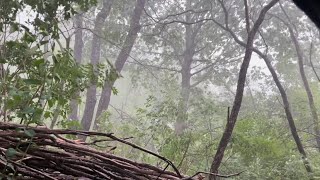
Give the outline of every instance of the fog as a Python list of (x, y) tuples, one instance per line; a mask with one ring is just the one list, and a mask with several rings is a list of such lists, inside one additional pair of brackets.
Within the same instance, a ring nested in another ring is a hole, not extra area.
[[(95, 3), (57, 0), (57, 4), (44, 1), (42, 5), (37, 2), (22, 2), (15, 15), (14, 6), (2, 4), (3, 12), (11, 12), (0, 18), (1, 28), (0, 37), (2, 50), (0, 51), (1, 67), (1, 117), (7, 122), (36, 126), (40, 125), (50, 129), (67, 129), (113, 133), (119, 138), (147, 149), (170, 160), (182, 174), (191, 176), (200, 172), (206, 172), (203, 177), (209, 178), (209, 172), (224, 175), (233, 174), (230, 179), (306, 179), (319, 177), (320, 148), (319, 111), (320, 105), (319, 80), (319, 30), (309, 18), (289, 0), (282, 1), (272, 0), (264, 2), (256, 1), (219, 0), (215, 1), (203, 0), (183, 0), (179, 1), (155, 0), (118, 1), (110, 0), (99, 0)], [(95, 137), (85, 137), (80, 134), (74, 137), (98, 150), (137, 161), (147, 163), (166, 170), (164, 162), (141, 151), (117, 142), (102, 141), (100, 146), (94, 146)], [(103, 147), (117, 147), (109, 151)], [(169, 166), (168, 170), (172, 171), (176, 169)]]

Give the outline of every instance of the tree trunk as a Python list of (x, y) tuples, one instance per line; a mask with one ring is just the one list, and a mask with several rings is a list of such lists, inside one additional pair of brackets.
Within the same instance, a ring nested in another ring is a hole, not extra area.
[[(177, 135), (181, 135), (188, 126), (187, 124), (188, 116), (188, 107), (190, 95), (191, 85), (190, 86), (191, 75), (190, 71), (191, 69), (190, 64), (187, 59), (184, 59), (184, 61), (182, 65), (181, 74), (181, 87), (179, 103), (178, 107), (177, 118), (174, 128), (175, 128), (175, 132)], [(192, 57), (189, 57), (189, 59), (192, 59)]]
[[(224, 152), (231, 138), (232, 133), (239, 113), (242, 101), (244, 89), (246, 78), (247, 71), (251, 58), (253, 50), (253, 44), (254, 38), (258, 30), (264, 19), (265, 15), (269, 9), (275, 5), (278, 1), (279, 0), (273, 0), (263, 8), (260, 13), (258, 18), (254, 24), (253, 28), (249, 31), (246, 46), (245, 54), (240, 70), (238, 80), (236, 93), (234, 102), (229, 119), (228, 120), (222, 137), (218, 146), (218, 148), (211, 166), (211, 168), (210, 172), (213, 173), (217, 173), (224, 155)], [(209, 179), (211, 180), (215, 179), (215, 176), (211, 175), (210, 175)]]
[(299, 70), (300, 74), (305, 90), (307, 94), (309, 105), (310, 110), (313, 121), (314, 132), (316, 135), (316, 140), (318, 151), (320, 151), (320, 137), (319, 124), (319, 120), (316, 107), (314, 103), (313, 95), (308, 82), (307, 78), (305, 74), (303, 62), (304, 60), (304, 55), (302, 51), (298, 41), (294, 33), (292, 28), (289, 26), (288, 26), (290, 34), (290, 36), (294, 44), (296, 51), (298, 59)]
[(268, 57), (256, 49), (254, 49), (255, 52), (262, 58), (263, 58), (268, 68), (279, 91), (281, 95), (284, 107), (285, 112), (292, 135), (294, 139), (298, 150), (302, 157), (303, 162), (308, 173), (312, 173), (312, 170), (309, 161), (307, 160), (307, 156), (297, 131), (294, 120), (292, 115), (290, 106), (285, 90), (281, 84), (281, 83), (274, 69), (271, 64), (271, 62)]
[[(143, 13), (146, 0), (137, 0), (136, 3), (133, 13), (131, 17), (129, 31), (122, 48), (116, 60), (115, 64), (115, 68), (118, 73), (122, 72), (123, 67), (129, 56), (136, 39), (141, 28), (140, 21), (142, 13)], [(107, 110), (108, 106), (109, 106), (112, 89), (113, 86), (115, 82), (116, 81), (112, 80), (110, 81), (106, 81), (103, 88), (99, 102), (97, 111), (96, 116), (95, 128), (93, 129), (98, 129), (99, 122), (98, 120), (103, 111)]]
[[(194, 31), (193, 25), (185, 25), (185, 48), (183, 56), (183, 59), (181, 63), (181, 87), (179, 104), (177, 118), (175, 125), (175, 133), (178, 135), (182, 134), (187, 127), (188, 113), (187, 114), (190, 95), (191, 87), (191, 65), (193, 61), (193, 57), (195, 53), (195, 38), (198, 31)], [(187, 0), (186, 10), (191, 8), (191, 1)], [(186, 16), (186, 22), (190, 22), (191, 18), (189, 13), (187, 13)]]
[[(114, 0), (104, 0), (103, 3), (103, 7), (99, 13), (97, 14), (93, 32), (94, 32), (92, 41), (91, 58), (91, 62), (95, 69), (98, 63), (99, 63), (101, 47), (101, 40), (100, 36), (102, 33), (102, 28), (108, 15), (110, 12), (113, 1)], [(93, 119), (96, 102), (96, 85), (94, 84), (92, 85), (87, 90), (86, 97), (86, 101), (85, 105), (84, 114), (82, 118), (82, 122), (81, 123), (84, 130), (86, 131), (90, 130), (91, 124)]]
[[(74, 58), (77, 64), (81, 64), (82, 60), (82, 53), (84, 45), (83, 38), (82, 40), (83, 34), (82, 28), (83, 26), (83, 19), (82, 14), (77, 14), (75, 17), (75, 26), (76, 30), (75, 34), (74, 53)], [(78, 103), (77, 99), (80, 95), (80, 91), (79, 91), (73, 96), (76, 98), (71, 100), (70, 105), (71, 112), (69, 116), (69, 119), (72, 120), (78, 120), (78, 107), (79, 103)]]

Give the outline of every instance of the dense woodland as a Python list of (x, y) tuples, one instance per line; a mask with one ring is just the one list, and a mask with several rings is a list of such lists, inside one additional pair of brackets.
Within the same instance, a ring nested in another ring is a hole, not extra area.
[[(0, 7), (0, 120), (0, 156), (1, 178), (8, 179), (16, 177), (22, 178), (27, 165), (34, 168), (34, 164), (23, 161), (36, 155), (31, 147), (54, 145), (47, 140), (41, 141), (37, 138), (60, 134), (66, 142), (89, 145), (97, 151), (129, 159), (135, 162), (142, 162), (167, 171), (177, 172), (177, 179), (187, 177), (201, 179), (206, 176), (210, 180), (222, 178), (237, 179), (320, 179), (320, 126), (319, 122), (320, 104), (320, 34), (318, 29), (294, 3), (289, 0), (95, 0), (25, 0), (0, 0)], [(43, 179), (52, 179), (47, 170), (43, 167)], [(28, 142), (28, 147), (21, 150), (19, 143)], [(111, 174), (109, 179), (117, 179), (117, 173)], [(85, 156), (99, 158), (86, 151)], [(83, 168), (83, 172), (91, 172), (90, 168)], [(103, 135), (114, 140), (103, 140)], [(31, 169), (36, 175), (41, 170)], [(168, 172), (167, 179), (174, 175)], [(88, 179), (94, 179), (92, 172)], [(70, 150), (65, 153), (71, 153), (77, 150)], [(134, 175), (127, 176), (135, 180)], [(70, 129), (67, 134), (64, 129)]]

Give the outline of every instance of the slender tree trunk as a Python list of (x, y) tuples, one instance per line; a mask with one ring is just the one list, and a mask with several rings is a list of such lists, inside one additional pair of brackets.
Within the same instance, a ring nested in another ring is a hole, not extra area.
[[(181, 87), (179, 105), (177, 115), (177, 119), (175, 125), (175, 133), (178, 135), (182, 134), (187, 127), (188, 113), (188, 107), (190, 95), (191, 85), (190, 83), (191, 77), (190, 69), (191, 71), (190, 63), (184, 59), (184, 61), (182, 65), (181, 74)], [(192, 59), (192, 57), (189, 57), (189, 59)]]
[[(211, 166), (211, 172), (213, 173), (217, 173), (222, 160), (224, 155), (224, 152), (231, 138), (232, 133), (234, 128), (241, 105), (243, 96), (244, 88), (246, 77), (248, 67), (251, 59), (252, 53), (252, 49), (253, 41), (255, 33), (250, 33), (248, 38), (247, 43), (244, 59), (240, 69), (237, 86), (236, 94), (232, 109), (228, 120), (222, 137), (218, 146), (218, 148)], [(213, 175), (210, 179), (210, 180), (214, 179)]]
[[(191, 87), (191, 65), (193, 61), (193, 57), (195, 53), (195, 39), (196, 33), (193, 32), (193, 30), (192, 25), (185, 25), (185, 49), (182, 62), (181, 63), (181, 87), (179, 104), (177, 118), (175, 125), (175, 133), (179, 135), (180, 134), (182, 134), (187, 127), (188, 113), (187, 114), (190, 95)], [(190, 14), (186, 14), (186, 22), (190, 22)], [(187, 1), (190, 7), (190, 1)]]
[[(232, 133), (239, 113), (242, 101), (244, 89), (246, 78), (247, 71), (251, 58), (253, 50), (253, 44), (254, 38), (258, 30), (264, 19), (265, 15), (269, 9), (275, 5), (278, 1), (279, 0), (273, 0), (267, 4), (261, 11), (258, 18), (254, 24), (252, 29), (249, 31), (246, 46), (245, 54), (240, 70), (238, 80), (236, 93), (234, 102), (229, 119), (228, 120), (222, 137), (218, 146), (218, 148), (211, 166), (211, 168), (210, 172), (215, 173), (217, 173), (224, 155), (224, 152), (231, 138)], [(209, 179), (211, 180), (215, 179), (215, 176), (211, 175), (210, 175)]]
[[(110, 12), (113, 1), (114, 0), (103, 0), (103, 7), (99, 13), (97, 14), (93, 32), (94, 32), (92, 41), (91, 58), (91, 62), (95, 69), (98, 63), (99, 63), (101, 47), (101, 41), (102, 41), (100, 36), (106, 19)], [(85, 106), (84, 113), (82, 118), (82, 122), (81, 122), (83, 129), (87, 131), (90, 130), (91, 124), (93, 119), (96, 102), (96, 86), (94, 83), (93, 85), (87, 89)]]
[(304, 55), (302, 51), (298, 41), (294, 33), (292, 28), (289, 26), (288, 26), (290, 34), (290, 36), (294, 44), (296, 51), (298, 59), (299, 70), (302, 81), (308, 98), (309, 106), (311, 113), (313, 121), (313, 123), (314, 131), (317, 136), (316, 135), (316, 140), (318, 151), (320, 151), (320, 137), (319, 124), (319, 120), (316, 107), (314, 103), (313, 95), (308, 82), (304, 69), (303, 60), (304, 62)]
[[(184, 36), (185, 40), (185, 49), (183, 55), (183, 60), (180, 62), (181, 66), (181, 87), (179, 104), (176, 123), (175, 124), (175, 132), (177, 135), (182, 134), (187, 127), (188, 127), (187, 123), (188, 119), (188, 106), (190, 97), (191, 89), (191, 78), (192, 76), (191, 71), (191, 67), (195, 53), (196, 45), (195, 39), (202, 25), (200, 24), (186, 24), (185, 27), (185, 32)], [(185, 16), (185, 21), (188, 22), (192, 22), (191, 14), (187, 13)], [(186, 9), (190, 9), (192, 8), (191, 4), (192, 0), (186, 0)]]
[(94, 126), (94, 130), (99, 130), (100, 124), (99, 118), (103, 112), (103, 111), (107, 110), (110, 103), (111, 96), (112, 92), (112, 88), (115, 82), (105, 82), (104, 86), (101, 93), (101, 97), (99, 101), (98, 108), (96, 114), (96, 116)]
[(312, 170), (309, 162), (307, 159), (307, 155), (305, 151), (297, 131), (293, 117), (291, 112), (290, 103), (289, 103), (287, 95), (273, 67), (272, 67), (270, 59), (265, 55), (263, 53), (256, 49), (254, 49), (255, 52), (262, 58), (263, 58), (268, 68), (279, 91), (282, 98), (284, 108), (285, 112), (292, 135), (294, 139), (298, 150), (302, 157), (303, 162), (308, 173), (312, 173)]
[[(74, 57), (77, 64), (81, 64), (82, 60), (82, 55), (84, 44), (82, 37), (83, 37), (83, 33), (82, 29), (83, 25), (83, 20), (82, 13), (81, 15), (80, 13), (75, 16), (75, 26), (76, 30), (75, 34), (74, 53)], [(69, 119), (72, 120), (77, 120), (79, 119), (78, 114), (78, 106), (79, 104), (77, 99), (80, 95), (80, 91), (77, 91), (74, 96), (76, 98), (71, 100), (70, 105), (71, 112), (69, 116)]]
[[(123, 67), (129, 56), (136, 39), (141, 28), (140, 21), (142, 13), (143, 13), (146, 0), (137, 0), (136, 3), (133, 13), (131, 17), (129, 31), (122, 48), (116, 60), (115, 64), (115, 68), (118, 73), (122, 72)], [(112, 89), (112, 88), (114, 84), (115, 80), (110, 80), (112, 81), (106, 81), (103, 88), (99, 102), (97, 111), (96, 116), (95, 128), (93, 129), (98, 129), (99, 122), (98, 120), (103, 111), (107, 110), (108, 106), (109, 106)]]

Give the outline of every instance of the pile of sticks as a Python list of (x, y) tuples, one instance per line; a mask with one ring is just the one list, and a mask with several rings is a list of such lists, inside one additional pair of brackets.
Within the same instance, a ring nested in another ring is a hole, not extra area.
[[(85, 131), (71, 130), (52, 130), (47, 128), (24, 126), (24, 125), (5, 123), (0, 123), (0, 173), (3, 179), (7, 179), (11, 178), (18, 179), (44, 179), (48, 180), (71, 179), (88, 179), (103, 180), (107, 179), (142, 180), (156, 179), (160, 180), (169, 179), (175, 180), (176, 179), (199, 179), (197, 176), (187, 177), (180, 174), (177, 168), (168, 159), (129, 142), (124, 139), (118, 138), (111, 133), (102, 133)], [(66, 135), (94, 137), (104, 138), (122, 143), (161, 159), (167, 163), (167, 167), (161, 168), (148, 164), (135, 162), (126, 158), (120, 157), (108, 152), (100, 151), (90, 146), (91, 143), (85, 143), (67, 139)], [(166, 170), (171, 168), (173, 171)]]

